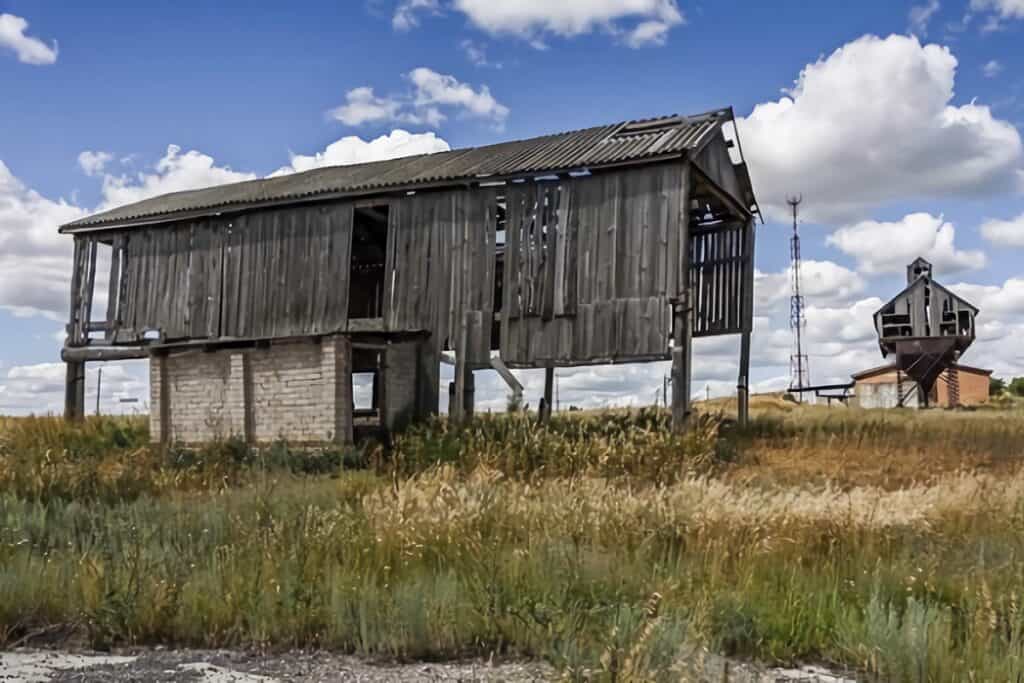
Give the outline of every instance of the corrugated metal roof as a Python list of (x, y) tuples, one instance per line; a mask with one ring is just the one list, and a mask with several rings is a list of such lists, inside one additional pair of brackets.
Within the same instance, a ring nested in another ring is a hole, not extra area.
[(326, 194), (355, 194), (422, 185), (477, 181), (490, 177), (501, 177), (586, 168), (637, 161), (681, 153), (699, 147), (723, 122), (732, 120), (731, 110), (720, 110), (695, 116), (670, 116), (620, 123), (529, 139), (376, 162), (320, 168), (300, 173), (168, 194), (120, 207), (75, 221), (62, 227), (62, 231), (175, 218), (177, 214), (211, 212), (228, 209), (232, 206), (294, 201)]

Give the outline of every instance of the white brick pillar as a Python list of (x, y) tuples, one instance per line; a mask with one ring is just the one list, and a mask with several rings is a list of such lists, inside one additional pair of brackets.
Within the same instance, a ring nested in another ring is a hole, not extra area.
[(151, 356), (149, 363), (150, 395), (149, 419), (150, 435), (151, 442), (160, 443), (164, 437), (161, 422), (161, 416), (164, 410), (162, 397), (164, 366), (166, 359), (162, 356)]
[(225, 422), (231, 436), (243, 437), (248, 441), (251, 437), (247, 428), (247, 381), (247, 355), (242, 352), (235, 352), (230, 354), (228, 380), (225, 395), (225, 408), (224, 412)]

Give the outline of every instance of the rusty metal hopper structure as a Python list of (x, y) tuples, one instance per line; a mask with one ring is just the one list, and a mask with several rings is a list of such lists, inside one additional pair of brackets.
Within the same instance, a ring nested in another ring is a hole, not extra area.
[(883, 358), (892, 355), (897, 368), (916, 382), (926, 403), (936, 381), (943, 372), (957, 361), (975, 339), (975, 318), (980, 310), (933, 280), (931, 264), (921, 257), (907, 266), (907, 287), (874, 314), (874, 321)]

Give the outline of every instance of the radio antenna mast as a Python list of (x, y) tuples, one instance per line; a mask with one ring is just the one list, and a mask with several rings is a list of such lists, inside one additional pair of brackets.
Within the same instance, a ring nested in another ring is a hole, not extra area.
[(798, 207), (802, 201), (802, 195), (787, 197), (787, 203), (792, 207), (793, 221), (793, 230), (790, 242), (791, 250), (791, 261), (792, 289), (790, 313), (790, 327), (794, 335), (794, 348), (790, 361), (791, 369), (790, 390), (796, 390), (797, 401), (802, 402), (802, 389), (809, 386), (809, 365), (807, 355), (803, 353), (802, 340), (803, 332), (806, 326), (806, 320), (804, 316), (804, 301), (801, 291), (801, 257), (800, 238), (798, 228)]

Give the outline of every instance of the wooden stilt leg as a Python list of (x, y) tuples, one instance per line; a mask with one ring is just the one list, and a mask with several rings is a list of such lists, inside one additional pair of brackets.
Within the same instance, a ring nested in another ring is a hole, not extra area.
[(65, 418), (70, 421), (77, 421), (83, 419), (85, 410), (85, 362), (66, 362), (66, 371), (65, 412)]
[(750, 356), (750, 344), (751, 334), (748, 332), (743, 332), (741, 338), (741, 345), (739, 365), (739, 374), (737, 387), (738, 399), (738, 421), (741, 426), (746, 426), (749, 422), (749, 378)]
[(335, 344), (335, 442), (344, 445), (351, 444), (353, 440), (353, 416), (354, 404), (352, 394), (352, 352), (349, 337), (339, 336), (328, 342)]
[(549, 422), (553, 410), (554, 376), (554, 367), (547, 367), (545, 370), (544, 403), (543, 410), (540, 416), (541, 422)]
[(468, 418), (474, 414), (475, 402), (475, 375), (472, 369), (466, 368), (464, 372), (464, 383), (463, 416)]
[(672, 426), (674, 431), (681, 432), (685, 430), (690, 413), (691, 396), (690, 391), (692, 368), (692, 336), (691, 317), (688, 303), (676, 303), (674, 309), (674, 347), (672, 351)]

